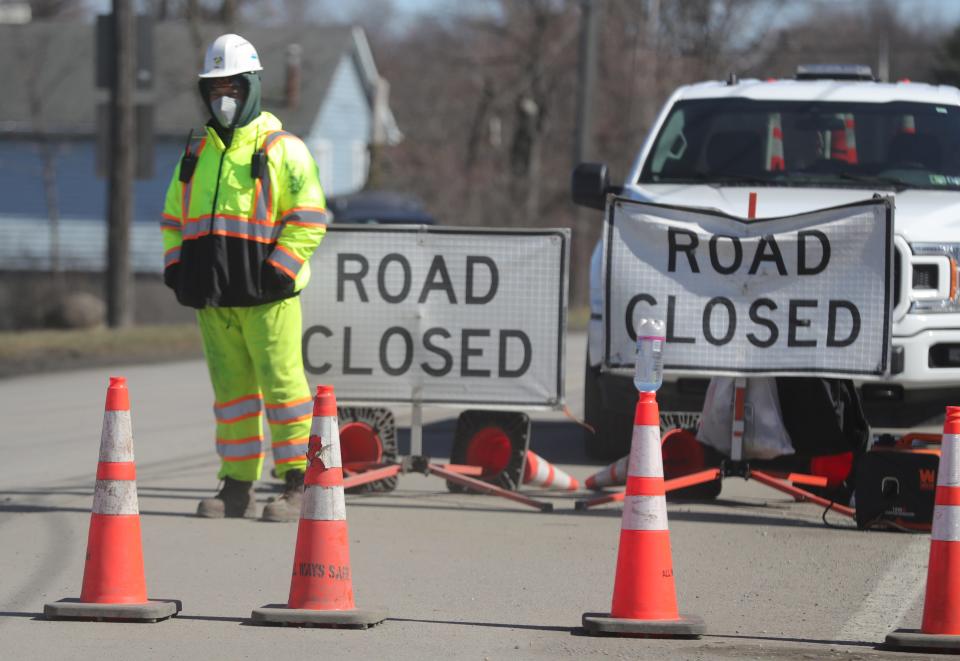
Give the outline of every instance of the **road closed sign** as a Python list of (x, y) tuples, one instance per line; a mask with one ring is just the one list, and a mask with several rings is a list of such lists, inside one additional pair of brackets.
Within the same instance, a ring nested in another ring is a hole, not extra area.
[(604, 239), (604, 368), (613, 369), (632, 368), (638, 319), (657, 315), (666, 321), (665, 370), (700, 374), (749, 374), (881, 377), (888, 372), (893, 288), (893, 211), (891, 201), (881, 198), (789, 217), (749, 220), (710, 211), (614, 199), (609, 207)]
[(332, 225), (311, 261), (312, 279), (302, 296), (304, 363), (311, 383), (333, 383), (339, 400), (357, 402), (420, 402), (426, 404), (508, 405), (557, 408), (563, 405), (563, 369), (566, 316), (569, 230), (496, 230), (492, 229)]

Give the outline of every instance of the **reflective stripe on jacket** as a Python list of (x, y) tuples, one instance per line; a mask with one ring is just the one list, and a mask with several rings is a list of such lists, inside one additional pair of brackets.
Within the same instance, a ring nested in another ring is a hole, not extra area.
[[(165, 268), (175, 275), (167, 280), (176, 291), (179, 302), (194, 307), (243, 307), (257, 305), (293, 296), (305, 286), (310, 278), (309, 259), (326, 232), (327, 211), (314, 159), (300, 139), (284, 131), (278, 118), (265, 111), (254, 121), (235, 130), (230, 145), (227, 149), (215, 130), (208, 126), (205, 134), (192, 141), (189, 150), (199, 158), (188, 182), (180, 182), (180, 163), (174, 171), (160, 223), (163, 236)], [(258, 179), (252, 178), (251, 159), (258, 145), (266, 155), (266, 169)]]

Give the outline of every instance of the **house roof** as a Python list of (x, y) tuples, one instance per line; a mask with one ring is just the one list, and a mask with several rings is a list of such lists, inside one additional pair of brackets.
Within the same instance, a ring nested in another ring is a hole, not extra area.
[[(91, 24), (56, 22), (37, 22), (23, 25), (0, 25), (0, 63), (0, 88), (4, 99), (0, 107), (0, 135), (24, 135), (40, 132), (84, 136), (95, 132), (97, 104), (107, 102), (107, 91), (95, 87), (95, 27)], [(263, 64), (262, 107), (278, 116), (288, 130), (304, 136), (313, 125), (339, 61), (345, 56), (352, 57), (372, 105), (378, 79), (362, 29), (353, 26), (303, 26), (270, 27), (240, 26), (234, 30), (255, 44)], [(188, 22), (154, 23), (153, 44), (153, 91), (136, 93), (137, 101), (148, 101), (154, 108), (155, 134), (171, 136), (184, 135), (190, 127), (199, 127), (208, 119), (197, 92), (197, 77), (207, 45), (226, 29), (219, 25), (201, 25), (196, 39)], [(301, 46), (301, 81), (298, 107), (288, 108), (285, 95), (287, 46), (295, 43)], [(399, 141), (399, 133), (388, 107), (380, 118), (388, 141)]]

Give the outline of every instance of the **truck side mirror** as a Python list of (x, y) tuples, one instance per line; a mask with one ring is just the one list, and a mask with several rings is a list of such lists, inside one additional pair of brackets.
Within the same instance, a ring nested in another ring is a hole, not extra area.
[(606, 197), (610, 187), (609, 177), (607, 166), (602, 163), (581, 163), (574, 170), (572, 176), (572, 199), (575, 204), (586, 207), (601, 210), (605, 210)]

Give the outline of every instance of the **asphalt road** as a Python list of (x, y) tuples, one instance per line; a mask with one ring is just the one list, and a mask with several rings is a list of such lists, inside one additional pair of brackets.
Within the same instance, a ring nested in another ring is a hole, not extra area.
[[(875, 649), (887, 633), (898, 626), (919, 626), (929, 536), (856, 531), (847, 520), (830, 515), (834, 529), (823, 525), (820, 507), (794, 502), (757, 483), (728, 478), (718, 502), (670, 505), (668, 509), (680, 611), (702, 616), (709, 632), (699, 640), (657, 640), (586, 637), (578, 629), (582, 612), (609, 609), (620, 523), (620, 508), (609, 505), (584, 513), (574, 511), (572, 495), (552, 498), (557, 511), (548, 515), (493, 496), (450, 495), (440, 479), (406, 474), (394, 494), (347, 496), (347, 506), (357, 607), (384, 606), (389, 620), (368, 631), (257, 627), (245, 623), (253, 608), (286, 600), (297, 525), (241, 520), (204, 521), (193, 516), (197, 500), (216, 491), (210, 388), (202, 362), (184, 362), (20, 377), (0, 382), (3, 429), (0, 448), (6, 468), (0, 494), (0, 659), (297, 659), (301, 658), (398, 659), (564, 659), (568, 658), (725, 659), (922, 658)], [(154, 624), (45, 621), (41, 615), (44, 602), (79, 596), (107, 378), (111, 374), (129, 378), (147, 583), (150, 597), (182, 599), (183, 611), (177, 618)], [(577, 427), (559, 413), (536, 414), (531, 448), (582, 480), (597, 469), (581, 453)], [(440, 458), (448, 451), (456, 410), (427, 409), (424, 451)], [(579, 369), (570, 369), (567, 400), (575, 414), (582, 412)], [(570, 337), (568, 366), (583, 365), (584, 337)], [(273, 490), (264, 483), (258, 496), (264, 502)], [(408, 425), (409, 412), (397, 410), (400, 425)]]

